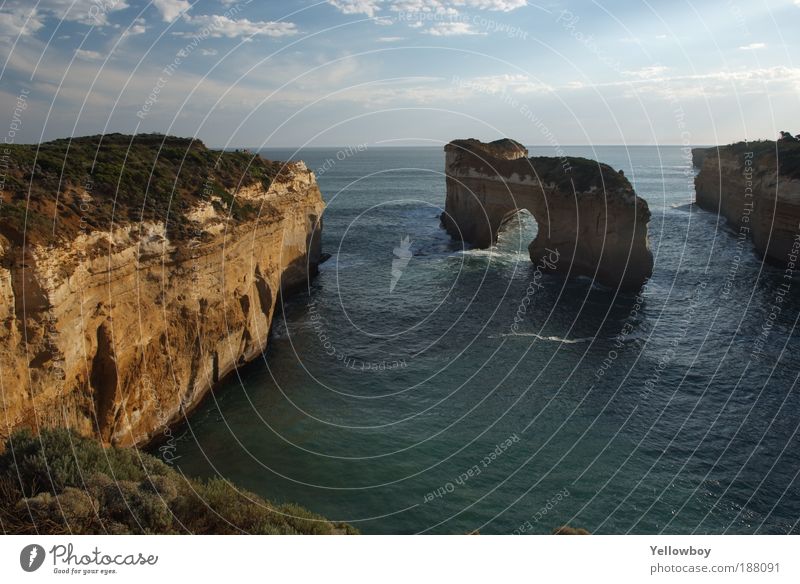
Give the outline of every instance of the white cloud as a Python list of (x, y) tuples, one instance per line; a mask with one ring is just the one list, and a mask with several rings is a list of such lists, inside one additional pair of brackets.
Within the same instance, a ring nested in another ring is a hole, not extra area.
[(485, 35), (488, 33), (476, 31), (469, 22), (440, 22), (432, 25), (423, 32), (428, 35), (448, 37), (451, 36), (476, 35)]
[(379, 6), (377, 0), (328, 0), (328, 3), (336, 8), (344, 14), (363, 14), (370, 17), (374, 17), (379, 10)]
[(384, 7), (388, 7), (392, 12), (409, 13), (430, 13), (442, 15), (457, 15), (460, 8), (468, 8), (480, 10), (499, 11), (508, 12), (526, 6), (527, 0), (328, 0), (329, 4), (335, 7), (344, 14), (363, 14), (372, 18)]
[(404, 40), (404, 37), (398, 36), (390, 36), (386, 37), (379, 37), (377, 40), (380, 42), (389, 43)]
[[(464, 4), (470, 7), (494, 11), (501, 11), (508, 12), (523, 7), (527, 5), (527, 0), (464, 0)], [(454, 2), (457, 4), (461, 4), (463, 2)]]
[(146, 33), (146, 23), (143, 18), (139, 18), (134, 21), (134, 23), (123, 33), (127, 36), (133, 36)]
[(75, 51), (76, 58), (89, 61), (97, 61), (103, 59), (103, 55), (97, 51), (81, 49)]
[(747, 45), (741, 46), (738, 48), (741, 50), (755, 50), (762, 49), (766, 47), (766, 43), (756, 42), (755, 43), (751, 43)]
[(399, 0), (391, 4), (390, 9), (395, 12), (413, 14), (424, 14), (450, 15), (454, 16), (458, 14), (458, 10), (453, 6), (454, 2), (446, 0)]
[(45, 18), (50, 17), (60, 20), (79, 23), (99, 27), (108, 25), (108, 14), (130, 7), (125, 0), (108, 1), (104, 3), (99, 0), (41, 0), (35, 4), (29, 0), (10, 0), (3, 3), (0, 9), (0, 38), (12, 38), (20, 35), (25, 36), (32, 35), (43, 27)]
[(647, 94), (666, 100), (720, 97), (729, 97), (733, 91), (739, 94), (762, 94), (777, 95), (781, 93), (797, 93), (800, 89), (800, 68), (793, 68), (782, 66), (719, 71), (690, 75), (660, 76), (647, 78), (641, 77), (624, 81), (594, 84), (585, 87), (593, 89), (623, 87), (627, 96), (635, 97)]
[(42, 21), (38, 16), (35, 10), (30, 10), (26, 15), (24, 11), (10, 12), (0, 12), (0, 38), (7, 39), (11, 39), (19, 35), (24, 36), (30, 35), (41, 29), (44, 25)]
[(660, 77), (669, 69), (664, 66), (647, 66), (649, 67), (644, 67), (637, 70), (626, 71), (622, 71), (622, 75), (628, 77), (632, 77), (640, 79), (650, 79)]
[(466, 95), (483, 94), (520, 94), (547, 93), (553, 91), (553, 87), (545, 83), (535, 80), (524, 74), (500, 74), (496, 75), (465, 78), (454, 78), (453, 83), (458, 91)]
[(202, 15), (186, 18), (187, 22), (197, 26), (195, 31), (176, 33), (176, 36), (191, 37), (196, 35), (217, 38), (225, 37), (230, 38), (256, 36), (264, 36), (277, 37), (290, 36), (298, 33), (296, 25), (290, 22), (256, 21), (244, 19), (235, 20), (223, 15)]
[(157, 8), (165, 22), (172, 22), (189, 9), (192, 5), (186, 0), (152, 0), (153, 5)]
[(201, 55), (206, 56), (214, 56), (218, 54), (218, 51), (215, 49), (208, 49), (204, 48), (200, 50)]

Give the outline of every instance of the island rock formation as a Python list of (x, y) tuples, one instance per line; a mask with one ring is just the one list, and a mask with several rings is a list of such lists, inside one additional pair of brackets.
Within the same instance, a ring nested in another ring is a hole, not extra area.
[(0, 336), (1, 366), (0, 441), (17, 427), (68, 427), (109, 444), (124, 446), (146, 443), (184, 415), (227, 373), (262, 354), (279, 294), (302, 285), (316, 271), (320, 253), (320, 229), (324, 204), (314, 175), (302, 162), (279, 165), (244, 152), (214, 152), (198, 141), (153, 135), (138, 137), (106, 135), (50, 143), (12, 148), (0, 211)]
[(534, 264), (556, 252), (559, 259), (552, 269), (570, 276), (586, 276), (606, 286), (634, 291), (640, 289), (653, 272), (653, 257), (649, 248), (647, 227), (650, 217), (647, 203), (636, 195), (628, 179), (608, 165), (577, 157), (528, 157), (527, 148), (512, 140), (504, 139), (489, 143), (470, 139), (453, 141), (446, 145), (446, 205), (441, 221), (450, 235), (481, 248), (493, 245), (503, 224), (522, 209), (529, 211), (538, 223), (538, 234), (528, 248)]
[(800, 232), (800, 142), (780, 140), (776, 141), (743, 142), (719, 147), (693, 149), (693, 158), (700, 168), (695, 180), (696, 202), (699, 207), (722, 216), (741, 237), (751, 240), (756, 250), (770, 263), (783, 267), (795, 262), (798, 249)]

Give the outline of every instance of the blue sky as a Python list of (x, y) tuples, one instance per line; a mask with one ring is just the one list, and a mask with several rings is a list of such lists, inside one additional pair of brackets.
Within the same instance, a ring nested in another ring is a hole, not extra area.
[(438, 144), (460, 137), (496, 138), (507, 135), (529, 144), (708, 144), (776, 136), (778, 130), (800, 131), (800, 0), (692, 2), (527, 2), (523, 0), (348, 0), (312, 1), (157, 0), (7, 0), (0, 10), (0, 44), (3, 48), (2, 114), (11, 124), (22, 93), (25, 107), (15, 125), (17, 143), (102, 132), (159, 132), (198, 137), (213, 146), (278, 146), (368, 144)]

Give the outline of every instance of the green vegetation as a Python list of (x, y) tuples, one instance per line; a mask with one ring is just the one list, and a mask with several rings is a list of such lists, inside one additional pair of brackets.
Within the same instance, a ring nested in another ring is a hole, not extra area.
[[(207, 200), (235, 220), (251, 218), (259, 211), (248, 204), (241, 205), (232, 194), (236, 189), (260, 183), (267, 189), (281, 169), (281, 164), (268, 161), (246, 151), (211, 151), (199, 140), (154, 134), (131, 135), (108, 134), (50, 141), (37, 145), (7, 145), (3, 162), (7, 168), (4, 189), (9, 197), (0, 204), (0, 230), (13, 232), (26, 230), (28, 237), (48, 237), (49, 231), (63, 237), (74, 237), (81, 225), (107, 230), (115, 223), (164, 220), (172, 237), (188, 237), (189, 230), (183, 214), (198, 200)], [(91, 204), (86, 202), (84, 192), (92, 198)]]
[[(800, 180), (800, 140), (788, 139), (783, 138), (777, 141), (769, 140), (763, 140), (746, 142), (744, 141), (725, 146), (719, 147), (720, 154), (733, 153), (743, 162), (745, 153), (753, 152), (753, 164), (755, 171), (775, 169), (775, 156), (778, 155), (780, 175), (789, 179)], [(711, 156), (715, 155), (716, 148), (710, 148)]]
[(104, 448), (94, 440), (80, 437), (65, 429), (43, 431), (36, 436), (26, 430), (16, 432), (6, 442), (4, 454), (0, 455), (0, 529), (7, 534), (173, 534), (188, 533), (211, 534), (351, 534), (356, 532), (350, 525), (336, 524), (295, 505), (273, 505), (256, 495), (238, 489), (221, 479), (202, 481), (186, 478), (157, 458), (135, 449)]
[(545, 184), (554, 183), (561, 191), (572, 192), (573, 188), (578, 192), (587, 192), (593, 187), (606, 191), (621, 189), (632, 189), (631, 185), (621, 172), (615, 170), (607, 164), (580, 157), (531, 157), (530, 162), (540, 180)]

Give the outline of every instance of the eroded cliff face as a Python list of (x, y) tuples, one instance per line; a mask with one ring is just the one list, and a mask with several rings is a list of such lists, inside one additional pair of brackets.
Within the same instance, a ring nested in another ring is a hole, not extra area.
[[(0, 335), (2, 399), (0, 406), (0, 440), (16, 428), (67, 426), (111, 444), (130, 445), (146, 442), (198, 403), (213, 384), (240, 364), (258, 357), (266, 345), (279, 291), (301, 286), (316, 270), (320, 252), (319, 238), (324, 204), (314, 176), (302, 163), (291, 164), (267, 187), (258, 182), (238, 191), (235, 198), (259, 210), (258, 217), (229, 222), (227, 213), (209, 202), (196, 202), (184, 215), (193, 227), (194, 237), (171, 241), (163, 222), (122, 223), (111, 230), (86, 230), (70, 240), (50, 244), (30, 242), (20, 245), (15, 236), (0, 233)], [(80, 195), (88, 201), (93, 197), (86, 191)]]
[(703, 209), (722, 215), (742, 237), (751, 239), (755, 249), (771, 263), (781, 266), (789, 264), (795, 239), (800, 233), (800, 143), (763, 141), (751, 143), (741, 143), (709, 149), (695, 149), (701, 154), (692, 156), (701, 163), (700, 171), (695, 179), (696, 203)]
[(456, 140), (445, 146), (447, 194), (445, 211), (442, 215), (442, 223), (451, 235), (479, 247), (488, 247), (496, 242), (498, 232), (505, 221), (522, 209), (528, 210), (538, 222), (538, 235), (529, 247), (531, 259), (536, 264), (553, 250), (559, 253), (555, 270), (571, 276), (586, 276), (608, 286), (637, 291), (652, 274), (653, 258), (648, 244), (647, 229), (650, 215), (647, 203), (637, 196), (625, 177), (607, 165), (580, 158), (528, 157), (527, 149), (513, 140), (499, 140), (488, 144), (475, 140)]

